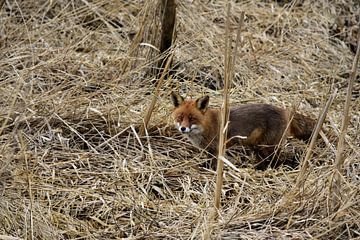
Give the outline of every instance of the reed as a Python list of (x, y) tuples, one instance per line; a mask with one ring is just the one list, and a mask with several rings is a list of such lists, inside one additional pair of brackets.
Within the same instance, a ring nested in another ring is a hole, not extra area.
[[(224, 70), (224, 34), (227, 16), (226, 1), (177, 1), (176, 43), (173, 47), (172, 81), (163, 80), (156, 90), (151, 82), (153, 67), (158, 64), (161, 16), (159, 12), (161, 0), (138, 1), (112, 0), (77, 1), (73, 0), (56, 1), (45, 0), (41, 1), (4, 1), (0, 13), (0, 239), (127, 239), (197, 239), (206, 236), (209, 214), (214, 211), (216, 172), (202, 167), (209, 157), (180, 135), (174, 127), (170, 116), (172, 105), (169, 96), (175, 82), (179, 91), (195, 97), (208, 93), (212, 107), (221, 107), (224, 102), (222, 84), (225, 77), (232, 80), (228, 90), (230, 105), (246, 103), (268, 103), (291, 109), (292, 104), (300, 99), (297, 111), (316, 118), (322, 112), (324, 104), (329, 97), (329, 85), (338, 92), (323, 124), (324, 132), (330, 144), (336, 147), (327, 133), (332, 132), (340, 135), (349, 74), (355, 55), (358, 4), (354, 1), (309, 1), (240, 1), (232, 3), (228, 29), (230, 38), (235, 39), (241, 13), (245, 12), (240, 44), (233, 42), (227, 48), (233, 56), (238, 55), (237, 63), (226, 63), (234, 68)], [(358, 85), (355, 81), (352, 91), (350, 122), (346, 130), (344, 150), (345, 162), (340, 162), (341, 172), (340, 190), (342, 198), (337, 209), (331, 209), (334, 191), (330, 186), (334, 172), (335, 153), (331, 147), (314, 146), (305, 175), (300, 174), (300, 167), (283, 165), (278, 168), (261, 171), (255, 170), (252, 163), (254, 156), (228, 147), (223, 157), (224, 162), (220, 205), (208, 236), (213, 239), (269, 239), (276, 238), (299, 239), (353, 239), (359, 237), (359, 142), (360, 102)], [(285, 139), (280, 153), (297, 162), (308, 146), (304, 142)], [(300, 175), (306, 178), (297, 194), (292, 191)], [(150, 117), (143, 136), (138, 133), (146, 115)]]

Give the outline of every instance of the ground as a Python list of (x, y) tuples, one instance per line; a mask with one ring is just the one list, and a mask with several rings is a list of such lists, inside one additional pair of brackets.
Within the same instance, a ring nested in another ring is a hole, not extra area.
[[(341, 167), (341, 182), (335, 186), (334, 182), (337, 141), (341, 127), (350, 72), (356, 50), (360, 7), (358, 1), (254, 1), (231, 1), (230, 27), (234, 38), (241, 10), (245, 12), (244, 28), (235, 66), (235, 76), (229, 94), (231, 105), (252, 102), (264, 102), (299, 111), (317, 120), (331, 94), (337, 89), (337, 94), (327, 114), (323, 129), (332, 134), (330, 144), (316, 144), (305, 173), (300, 171), (300, 166), (291, 167), (287, 166), (261, 171), (252, 168), (252, 155), (241, 156), (232, 150), (226, 155), (235, 167), (225, 164), (221, 207), (216, 222), (209, 221), (213, 209), (216, 172), (201, 165), (209, 159), (207, 155), (178, 134), (172, 126), (170, 92), (176, 90), (193, 97), (209, 94), (211, 106), (221, 106), (224, 71), (224, 38), (226, 18), (226, 1), (177, 1), (177, 14), (172, 77), (166, 79), (161, 87), (147, 131), (142, 137), (138, 131), (152, 99), (155, 87), (161, 19), (160, 0), (136, 1), (73, 0), (59, 1), (4, 1), (1, 9), (0, 42), (0, 239), (198, 239), (208, 235), (213, 239), (352, 239), (360, 236), (359, 212), (360, 138), (358, 133), (360, 125), (359, 76), (356, 80), (351, 96), (350, 122), (345, 139), (344, 163)], [(303, 161), (308, 144), (289, 139), (283, 150), (286, 156)], [(333, 196), (337, 187), (341, 197)]]

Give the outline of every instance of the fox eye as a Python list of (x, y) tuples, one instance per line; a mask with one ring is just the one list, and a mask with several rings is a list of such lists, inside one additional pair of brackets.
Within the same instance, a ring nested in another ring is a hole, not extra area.
[(189, 121), (195, 121), (196, 119), (193, 115), (189, 115)]
[(181, 122), (183, 119), (183, 115), (179, 115), (176, 117), (177, 121)]

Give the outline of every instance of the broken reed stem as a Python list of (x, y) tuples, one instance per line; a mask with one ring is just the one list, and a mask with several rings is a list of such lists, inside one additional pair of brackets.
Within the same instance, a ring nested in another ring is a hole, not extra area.
[[(271, 159), (270, 164), (271, 165), (276, 161), (274, 165), (275, 166), (276, 166), (278, 162), (278, 158), (275, 156), (278, 156), (278, 154), (281, 148), (284, 143), (284, 141), (287, 137), (287, 134), (291, 125), (291, 123), (293, 120), (295, 114), (295, 110), (293, 110), (290, 115), (289, 117), (289, 121), (281, 137), (279, 142), (278, 143), (275, 148), (275, 150)], [(293, 108), (296, 109), (298, 108)]]
[(146, 23), (149, 22), (149, 18), (151, 9), (150, 7), (152, 3), (153, 2), (149, 1), (147, 2), (149, 3), (144, 5), (140, 14), (139, 21), (140, 22), (139, 27), (140, 27), (132, 41), (128, 49), (127, 54), (127, 58), (124, 59), (122, 66), (122, 71), (121, 75), (125, 74), (126, 72), (131, 70), (131, 68), (136, 60), (137, 58), (135, 57), (139, 48), (139, 45), (143, 42), (144, 34), (145, 31), (147, 26)]
[[(349, 112), (350, 108), (351, 99), (353, 86), (356, 78), (357, 68), (359, 59), (360, 51), (360, 31), (358, 31), (357, 42), (357, 48), (355, 56), (353, 62), (350, 75), (348, 82), (347, 94), (346, 96), (345, 105), (342, 122), (337, 148), (336, 154), (334, 174), (335, 174), (333, 179), (335, 183), (332, 185), (333, 191), (333, 205), (334, 210), (339, 204), (339, 200), (341, 199), (341, 176), (345, 158), (344, 154), (345, 142), (345, 137), (350, 120)], [(359, 28), (360, 30), (360, 23)]]
[(173, 53), (171, 53), (166, 62), (165, 68), (164, 69), (155, 89), (152, 100), (149, 106), (146, 114), (144, 118), (144, 122), (141, 126), (139, 131), (139, 135), (142, 136), (143, 136), (145, 132), (145, 128), (147, 128), (147, 127), (153, 111), (159, 95), (160, 89), (162, 85), (164, 79), (167, 73), (171, 62), (173, 57)]
[(335, 90), (330, 96), (326, 104), (323, 109), (321, 114), (318, 120), (309, 145), (304, 159), (302, 163), (296, 183), (295, 187), (296, 191), (302, 186), (304, 185), (305, 181), (305, 174), (307, 170), (309, 163), (309, 159), (311, 158), (313, 151), (313, 149), (317, 140), (317, 138), (322, 127), (322, 125), (324, 121), (328, 111), (337, 93), (337, 89), (335, 89)]
[[(243, 10), (240, 14), (240, 18), (239, 25), (238, 25), (236, 38), (235, 47), (233, 51), (233, 55), (232, 62), (230, 68), (231, 66), (231, 81), (234, 77), (234, 68), (236, 63), (236, 59), (237, 55), (238, 47), (240, 44), (241, 43), (242, 45), (241, 39), (241, 35), (244, 19), (244, 14)], [(231, 86), (230, 84), (232, 81), (229, 83), (229, 87)]]
[(219, 134), (218, 156), (217, 163), (217, 172), (214, 201), (214, 205), (216, 209), (214, 209), (214, 214), (220, 208), (221, 196), (221, 192), (223, 181), (223, 162), (219, 156), (223, 156), (225, 151), (225, 136), (226, 131), (225, 126), (227, 121), (228, 111), (228, 91), (230, 70), (229, 63), (230, 53), (230, 49), (229, 45), (231, 44), (230, 33), (230, 4), (228, 0), (227, 5), (227, 14), (225, 32), (225, 51), (224, 56), (225, 54), (224, 73), (224, 83), (223, 102), (221, 110), (221, 120)]
[(240, 36), (244, 18), (244, 12), (241, 12), (240, 21), (238, 28), (235, 47), (233, 53), (230, 52), (231, 48), (231, 38), (229, 29), (230, 27), (230, 4), (228, 4), (227, 14), (227, 19), (225, 39), (225, 68), (224, 79), (225, 83), (223, 96), (224, 96), (222, 109), (221, 110), (221, 122), (219, 134), (219, 139), (217, 167), (217, 174), (215, 194), (215, 199), (214, 204), (216, 209), (220, 209), (221, 197), (221, 192), (223, 180), (223, 168), (224, 162), (221, 160), (224, 156), (226, 148), (226, 143), (227, 129), (229, 114), (229, 105), (228, 90), (233, 78), (234, 72), (234, 66), (236, 62), (237, 49), (240, 42)]
[(33, 212), (33, 207), (34, 197), (32, 191), (32, 185), (31, 178), (30, 174), (31, 172), (29, 168), (28, 157), (27, 159), (26, 149), (23, 137), (23, 135), (22, 131), (18, 131), (17, 135), (20, 146), (21, 151), (23, 159), (24, 159), (27, 173), (28, 195), (29, 193), (30, 203), (29, 209), (30, 217), (30, 235), (29, 239), (34, 239), (34, 231)]
[(218, 215), (218, 211), (220, 207), (221, 199), (221, 193), (223, 182), (223, 167), (224, 163), (221, 159), (223, 156), (225, 151), (226, 139), (225, 140), (227, 130), (226, 125), (228, 117), (228, 92), (230, 72), (230, 54), (231, 40), (229, 32), (230, 32), (230, 10), (231, 6), (228, 0), (226, 4), (227, 13), (225, 29), (225, 34), (224, 71), (224, 82), (223, 103), (221, 109), (221, 120), (219, 132), (219, 139), (217, 165), (217, 172), (215, 189), (214, 200), (214, 209), (210, 213), (208, 225), (206, 229), (204, 234), (203, 239), (209, 239), (213, 228), (214, 222)]
[(292, 122), (295, 114), (297, 110), (299, 107), (300, 102), (298, 101), (295, 103), (297, 104), (292, 106), (292, 110), (289, 116), (289, 121), (284, 131), (278, 144), (276, 145), (275, 150), (271, 159), (270, 164), (270, 165), (273, 164), (275, 160), (277, 160), (276, 161), (274, 165), (275, 167), (278, 163), (278, 158), (276, 159), (276, 155), (277, 157), (280, 150), (282, 145), (283, 145), (284, 141), (287, 137), (287, 134), (288, 132)]
[(23, 85), (22, 83), (24, 82), (23, 80), (17, 71), (15, 71), (16, 74), (18, 78), (16, 79), (18, 79), (16, 83), (16, 88), (13, 92), (9, 110), (0, 128), (0, 136), (1, 136), (8, 123), (12, 117), (13, 113), (14, 113), (15, 105), (18, 99), (19, 93), (20, 90)]

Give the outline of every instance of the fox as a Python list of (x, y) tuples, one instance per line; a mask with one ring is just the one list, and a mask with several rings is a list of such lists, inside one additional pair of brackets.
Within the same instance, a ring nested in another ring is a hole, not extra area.
[[(248, 103), (232, 107), (229, 112), (229, 120), (227, 128), (226, 145), (229, 146), (236, 144), (247, 147), (253, 150), (257, 158), (265, 162), (272, 158), (279, 150), (276, 150), (279, 145), (281, 140), (291, 136), (306, 142), (311, 138), (316, 121), (309, 117), (296, 112), (290, 111), (273, 105), (261, 103)], [(206, 150), (215, 157), (218, 153), (219, 135), (221, 120), (221, 112), (220, 108), (210, 108), (209, 103), (210, 97), (207, 95), (195, 99), (186, 99), (177, 92), (173, 91), (171, 94), (171, 98), (173, 105), (172, 117), (174, 121), (175, 128), (189, 139), (191, 143), (200, 148)], [(214, 168), (214, 162), (212, 162), (210, 167)], [(264, 165), (259, 166), (259, 168), (264, 168)]]

